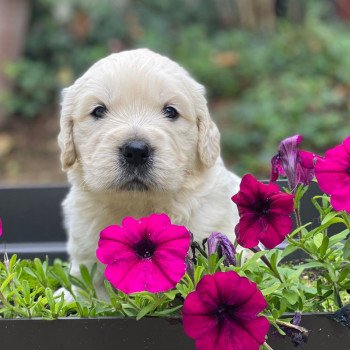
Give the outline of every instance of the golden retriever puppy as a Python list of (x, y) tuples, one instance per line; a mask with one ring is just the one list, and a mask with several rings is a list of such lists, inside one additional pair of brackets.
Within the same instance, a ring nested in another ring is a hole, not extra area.
[[(95, 255), (100, 231), (108, 225), (119, 224), (125, 216), (141, 217), (154, 213), (165, 213), (171, 217), (173, 223), (186, 226), (199, 241), (207, 237), (215, 230), (234, 238), (234, 226), (238, 219), (237, 209), (229, 198), (238, 191), (239, 178), (226, 169), (220, 156), (220, 139), (219, 132), (208, 111), (204, 87), (195, 81), (185, 70), (172, 60), (146, 49), (138, 49), (110, 55), (95, 64), (71, 86), (63, 91), (61, 129), (58, 139), (61, 150), (62, 168), (67, 171), (71, 189), (63, 204), (65, 224), (68, 235), (68, 250), (72, 265), (72, 273), (79, 275), (79, 264), (90, 266), (97, 261)], [(102, 286), (103, 276), (101, 265), (95, 283)], [(103, 289), (98, 287), (99, 295), (103, 297)]]

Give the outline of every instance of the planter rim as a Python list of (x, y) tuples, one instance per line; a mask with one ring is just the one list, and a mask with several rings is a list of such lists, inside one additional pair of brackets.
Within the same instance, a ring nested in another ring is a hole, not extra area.
[[(87, 318), (79, 317), (62, 317), (54, 319), (48, 319), (36, 317), (34, 318), (26, 318), (22, 317), (16, 318), (0, 318), (0, 322), (3, 321), (44, 321), (66, 320), (73, 321), (85, 320), (83, 321), (92, 320), (135, 320), (136, 322), (136, 317), (130, 317), (105, 316), (101, 317), (91, 317)], [(158, 320), (160, 319), (170, 321), (181, 321), (183, 317), (179, 316), (167, 317), (162, 317), (146, 316), (141, 319), (154, 320)], [(313, 313), (309, 312), (304, 314), (303, 312), (302, 317), (310, 317), (314, 316), (321, 317), (328, 317), (333, 315), (335, 313), (329, 312), (317, 312)], [(282, 318), (287, 318), (292, 317), (295, 315), (292, 313), (287, 313), (282, 316)]]
[(62, 183), (42, 184), (32, 184), (30, 183), (26, 184), (22, 184), (16, 185), (12, 184), (0, 183), (0, 190), (22, 190), (49, 189), (68, 189), (70, 184), (66, 183)]

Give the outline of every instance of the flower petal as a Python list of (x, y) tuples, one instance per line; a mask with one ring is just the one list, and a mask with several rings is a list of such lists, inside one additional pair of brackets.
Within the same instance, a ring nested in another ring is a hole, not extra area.
[(348, 195), (350, 192), (350, 186), (345, 189), (346, 188), (341, 188), (336, 190), (332, 192), (330, 199), (331, 199), (331, 204), (336, 211), (340, 211), (344, 210), (348, 213), (350, 214), (350, 196)]
[(269, 208), (268, 212), (270, 213), (283, 215), (290, 214), (294, 211), (294, 195), (289, 194), (280, 192), (273, 195), (269, 197)]
[(271, 159), (272, 172), (271, 170), (271, 173), (270, 182), (273, 182), (277, 180), (279, 176), (279, 175), (284, 176), (285, 176), (285, 173), (281, 165), (280, 164), (280, 158), (278, 154)]
[[(321, 190), (330, 195), (333, 191), (345, 186), (350, 188), (350, 176), (346, 172), (347, 167), (339, 163), (333, 159), (318, 159), (315, 168), (315, 172), (318, 183)], [(350, 167), (350, 161), (348, 165)]]
[(165, 277), (172, 285), (172, 287), (175, 287), (177, 283), (181, 280), (184, 275), (186, 271), (186, 264), (185, 260), (186, 254), (181, 257), (179, 257), (166, 251), (167, 250), (161, 249), (156, 251), (152, 258), (153, 263), (157, 265), (158, 269), (162, 272)]
[(265, 317), (261, 316), (253, 320), (238, 323), (236, 321), (235, 335), (235, 339), (240, 338), (242, 346), (241, 350), (258, 350), (261, 345), (265, 342), (266, 335), (270, 327), (268, 320)]
[(259, 191), (259, 185), (258, 181), (254, 178), (254, 176), (250, 174), (247, 174), (243, 176), (243, 177), (240, 184), (240, 190), (236, 195), (232, 196), (231, 200), (237, 204), (237, 205), (244, 206), (248, 205), (248, 207), (251, 203), (251, 202), (255, 201), (254, 193), (260, 192)]
[[(156, 244), (160, 246), (164, 244), (173, 244), (176, 248), (176, 246), (180, 246), (187, 251), (188, 251), (191, 238), (190, 234), (186, 227), (182, 226), (172, 225), (166, 225), (162, 230), (154, 231), (150, 231), (150, 239)], [(187, 244), (187, 249), (183, 248), (186, 246)]]
[(204, 303), (205, 303), (209, 306), (207, 307), (213, 309), (211, 310), (216, 310), (219, 302), (220, 302), (220, 298), (213, 275), (206, 275), (201, 279), (197, 285), (196, 290), (200, 295)]
[(319, 157), (315, 154), (314, 153), (303, 150), (299, 150), (298, 154), (299, 156), (300, 163), (302, 167), (310, 169), (314, 169), (316, 159)]
[[(261, 312), (267, 307), (267, 303), (260, 290), (257, 289), (255, 284), (248, 280), (250, 284), (247, 288), (247, 283), (241, 283), (240, 289), (249, 288), (249, 292), (244, 292), (250, 297), (246, 297), (245, 302), (241, 304), (237, 308), (235, 312), (235, 316), (241, 320), (249, 321), (255, 318)], [(253, 284), (254, 288), (251, 286)]]
[(128, 245), (126, 245), (123, 243), (111, 240), (100, 239), (96, 253), (97, 258), (104, 264), (110, 264), (114, 263), (116, 259), (123, 260), (134, 259), (136, 255), (134, 249)]
[(143, 239), (141, 238), (145, 235), (146, 229), (146, 223), (142, 220), (138, 220), (132, 217), (125, 217), (122, 221), (122, 227), (125, 231), (131, 242), (138, 242), (136, 241)]
[[(208, 332), (204, 336), (196, 338), (196, 350), (221, 350), (217, 347), (221, 334), (221, 327), (218, 325), (217, 327), (213, 327), (210, 332)], [(224, 348), (224, 350), (232, 350), (229, 348)]]
[(212, 332), (214, 328), (218, 326), (218, 321), (215, 315), (213, 310), (203, 301), (199, 293), (193, 292), (186, 297), (182, 311), (182, 315), (184, 330), (187, 335), (192, 338), (196, 338), (201, 337), (208, 332)]
[(259, 244), (258, 235), (259, 232), (264, 229), (264, 224), (265, 226), (266, 220), (257, 218), (256, 213), (248, 213), (241, 216), (239, 223), (236, 225), (235, 230), (237, 242), (244, 248), (254, 248)]
[(147, 232), (149, 232), (152, 236), (160, 231), (162, 232), (167, 226), (171, 225), (171, 223), (170, 219), (167, 215), (163, 213), (164, 214), (152, 214), (148, 217), (144, 218), (141, 219), (141, 222), (145, 225)]
[(335, 147), (326, 151), (325, 155), (325, 159), (332, 159), (336, 161), (341, 165), (345, 166), (348, 164), (348, 160), (350, 156), (350, 151), (348, 146), (349, 142), (347, 138), (343, 143), (343, 144), (335, 146)]
[(144, 291), (148, 291), (153, 293), (166, 291), (174, 287), (174, 286), (152, 260), (148, 259), (136, 259), (132, 261), (118, 261), (114, 264), (108, 265), (105, 271), (105, 276), (112, 284), (116, 288), (127, 294)]
[(269, 219), (270, 223), (267, 230), (259, 232), (258, 237), (259, 240), (266, 248), (271, 249), (275, 248), (278, 245), (283, 242), (285, 238), (288, 234), (292, 232), (293, 227), (293, 223), (292, 219), (288, 216), (280, 215), (269, 215)]

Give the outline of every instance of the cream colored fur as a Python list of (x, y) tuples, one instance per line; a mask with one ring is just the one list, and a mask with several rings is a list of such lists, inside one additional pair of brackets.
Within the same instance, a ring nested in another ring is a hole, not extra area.
[[(203, 86), (199, 84), (179, 65), (167, 58), (146, 49), (139, 49), (111, 55), (99, 61), (71, 86), (63, 91), (61, 122), (61, 131), (58, 138), (63, 169), (67, 171), (71, 189), (63, 204), (65, 223), (68, 234), (68, 250), (71, 260), (73, 274), (79, 274), (79, 264), (92, 265), (96, 260), (95, 253), (100, 231), (108, 225), (119, 224), (124, 216), (142, 217), (154, 213), (167, 213), (175, 224), (185, 225), (199, 241), (207, 237), (214, 231), (222, 232), (234, 239), (234, 226), (238, 219), (237, 210), (229, 198), (238, 191), (239, 178), (226, 169), (220, 157), (220, 139), (218, 130), (209, 114)], [(118, 160), (118, 150), (124, 142), (139, 138), (150, 143), (154, 149), (152, 183), (148, 191), (123, 191), (118, 188), (123, 178), (123, 169)], [(180, 117), (174, 122), (165, 117), (161, 109), (170, 104), (179, 111)], [(103, 103), (109, 110), (103, 119), (95, 120), (90, 114), (93, 109)], [(99, 266), (99, 272), (95, 282), (102, 297), (103, 266)]]

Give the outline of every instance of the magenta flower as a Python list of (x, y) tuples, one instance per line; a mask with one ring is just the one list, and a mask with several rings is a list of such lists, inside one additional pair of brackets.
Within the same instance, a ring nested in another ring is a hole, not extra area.
[(247, 174), (242, 179), (240, 186), (240, 191), (232, 197), (232, 201), (237, 204), (240, 220), (235, 229), (236, 237), (239, 244), (246, 248), (252, 248), (257, 246), (260, 241), (267, 249), (272, 249), (282, 242), (288, 234), (292, 231), (293, 223), (290, 215), (294, 209), (294, 195), (282, 193), (277, 185), (273, 184), (264, 184), (256, 180), (251, 174)]
[(196, 340), (196, 350), (258, 350), (260, 345), (265, 342), (265, 337), (269, 329), (269, 322), (265, 317), (257, 315), (266, 308), (267, 304), (261, 292), (257, 289), (256, 284), (252, 282), (248, 279), (240, 276), (234, 271), (227, 272), (217, 272), (212, 275), (207, 275), (202, 278), (198, 284), (195, 291), (189, 294), (185, 300), (182, 313), (183, 315), (183, 324), (185, 332), (188, 336)]
[(350, 213), (350, 136), (344, 140), (342, 144), (335, 147), (327, 151), (324, 158), (319, 158), (316, 163), (315, 172), (320, 189), (330, 196), (331, 203), (334, 209), (338, 211), (344, 210)]
[(298, 185), (303, 184), (308, 185), (314, 177), (314, 167), (315, 161), (318, 156), (310, 152), (302, 150), (298, 150), (298, 146), (302, 139), (302, 135), (294, 135), (281, 141), (278, 151), (278, 154), (273, 157), (271, 161), (272, 165), (271, 181), (276, 181), (279, 175), (287, 177), (290, 189), (294, 192)]
[(131, 217), (124, 218), (121, 226), (113, 225), (106, 228), (101, 232), (96, 254), (98, 259), (104, 264), (107, 264), (105, 275), (106, 279), (110, 281), (113, 286), (127, 294), (142, 291), (148, 291), (153, 293), (166, 291), (174, 287), (181, 279), (185, 275), (186, 265), (185, 260), (190, 244), (190, 232), (183, 226), (172, 225), (168, 216), (164, 214), (153, 214), (148, 217), (137, 220)]
[(235, 253), (235, 249), (232, 243), (228, 238), (227, 236), (221, 233), (217, 232), (213, 232), (208, 239), (207, 243), (208, 245), (208, 256), (209, 256), (214, 253), (218, 253), (218, 255), (220, 258), (224, 255), (224, 262), (223, 262), (225, 266), (234, 265), (236, 265)]

